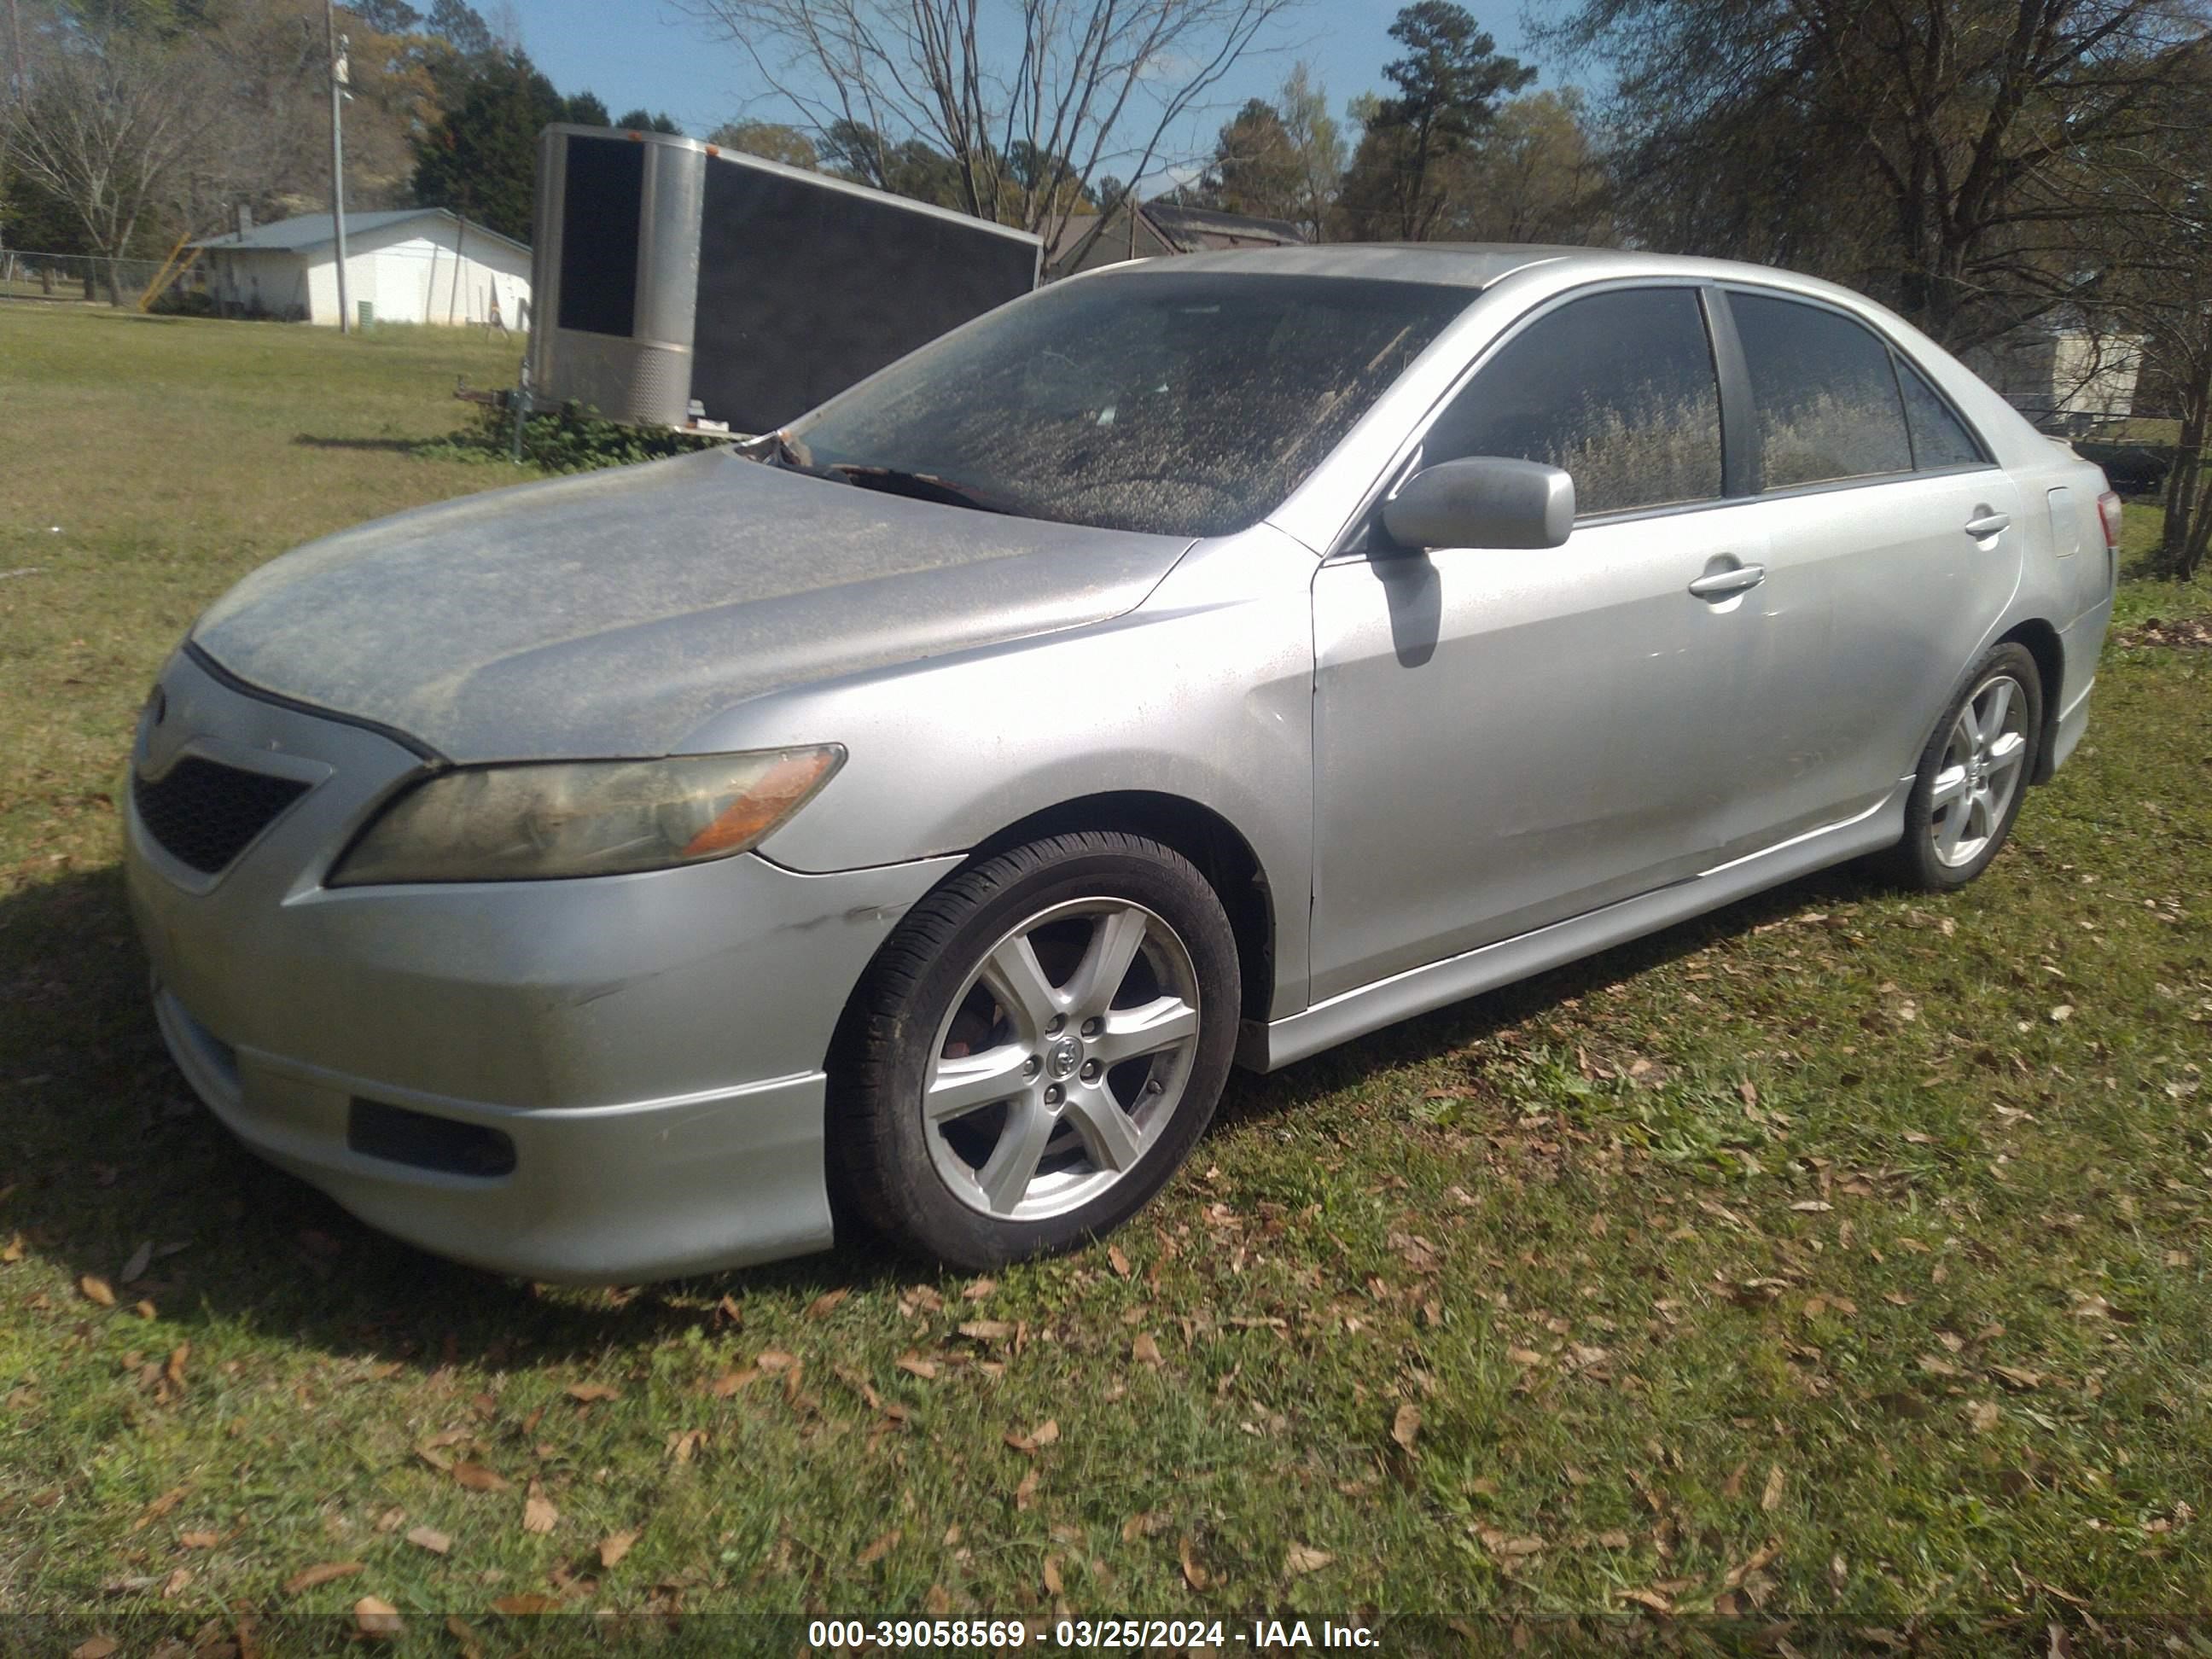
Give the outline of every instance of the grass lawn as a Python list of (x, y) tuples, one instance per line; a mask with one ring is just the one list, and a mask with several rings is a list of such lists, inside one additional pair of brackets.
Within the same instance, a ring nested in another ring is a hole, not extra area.
[[(1984, 881), (1950, 900), (1899, 897), (1841, 871), (1378, 1035), (1268, 1079), (1239, 1077), (1193, 1167), (1112, 1246), (969, 1283), (855, 1248), (773, 1269), (620, 1293), (562, 1291), (478, 1275), (390, 1243), (235, 1146), (190, 1099), (155, 1034), (118, 879), (112, 788), (152, 673), (198, 611), (257, 562), (328, 528), (514, 476), (410, 450), (462, 422), (451, 379), (507, 380), (515, 348), (426, 330), (344, 340), (328, 331), (0, 305), (0, 1610), (75, 1612), (68, 1638), (388, 1601), (414, 1651), (536, 1644), (530, 1611), (1458, 1613), (1472, 1619), (1763, 1612), (1809, 1653), (1850, 1620), (2043, 1647), (2045, 1628), (2212, 1607), (2212, 653), (2117, 643), (2106, 657), (2088, 739)], [(2207, 590), (2130, 586), (2129, 621), (2203, 613)]]

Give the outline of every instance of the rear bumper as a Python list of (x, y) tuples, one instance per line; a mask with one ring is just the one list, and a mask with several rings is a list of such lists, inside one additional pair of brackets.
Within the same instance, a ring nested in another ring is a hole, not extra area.
[[(594, 879), (329, 889), (322, 876), (362, 821), (419, 770), (419, 760), (382, 737), (224, 687), (181, 658), (164, 673), (168, 722), (141, 737), (136, 765), (158, 769), (192, 752), (240, 766), (288, 765), (319, 781), (214, 876), (183, 866), (150, 834), (128, 788), (123, 792), (126, 878), (134, 916), (154, 969), (155, 1015), (175, 1060), (219, 1119), (261, 1155), (325, 1190), (370, 1224), (438, 1253), (495, 1270), (568, 1282), (631, 1282), (775, 1259), (831, 1242), (824, 1169), (824, 1055), (845, 1001), (883, 939), (955, 859), (818, 876), (793, 873), (751, 854), (678, 869)], [(496, 1164), (430, 1156), (362, 1133), (380, 1115), (505, 1150)]]

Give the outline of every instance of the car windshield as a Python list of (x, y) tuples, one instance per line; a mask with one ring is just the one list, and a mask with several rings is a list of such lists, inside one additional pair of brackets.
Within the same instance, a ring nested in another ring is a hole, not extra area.
[(810, 462), (866, 483), (919, 477), (943, 492), (932, 494), (1043, 520), (1183, 536), (1221, 534), (1255, 523), (1297, 486), (1397, 375), (1474, 296), (1466, 287), (1334, 277), (1179, 271), (1170, 266), (1065, 283), (1007, 307), (968, 330), (931, 344), (830, 403), (790, 429)]

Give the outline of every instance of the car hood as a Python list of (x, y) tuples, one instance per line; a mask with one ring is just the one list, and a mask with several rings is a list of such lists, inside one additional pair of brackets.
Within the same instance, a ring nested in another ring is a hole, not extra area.
[(1061, 525), (921, 501), (768, 467), (720, 451), (489, 493), (404, 514), (325, 538), (275, 560), (239, 584), (195, 624), (193, 644), (249, 686), (405, 732), (455, 761), (649, 756), (672, 751), (704, 719), (744, 699), (779, 689), (1110, 618), (1135, 606), (1190, 545), (1189, 540)]

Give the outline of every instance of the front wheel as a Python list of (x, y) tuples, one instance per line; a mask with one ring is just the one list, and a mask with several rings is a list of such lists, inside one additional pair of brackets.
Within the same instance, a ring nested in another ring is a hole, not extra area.
[(1236, 943), (1218, 896), (1195, 868), (1169, 848), (1129, 834), (1085, 831), (1020, 846), (957, 874), (914, 908), (871, 968), (833, 1065), (832, 1156), (841, 1192), (865, 1219), (905, 1246), (971, 1271), (1063, 1248), (1117, 1226), (1168, 1181), (1209, 1122), (1231, 1062), (1240, 995)]
[(2034, 658), (2023, 646), (2010, 642), (1996, 647), (1984, 658), (1933, 734), (1923, 755), (1906, 806), (1905, 836), (1889, 856), (1889, 872), (1901, 884), (1926, 892), (1960, 888), (1978, 877), (1995, 857), (2011, 831), (2033, 773), (2042, 731), (2042, 687)]

